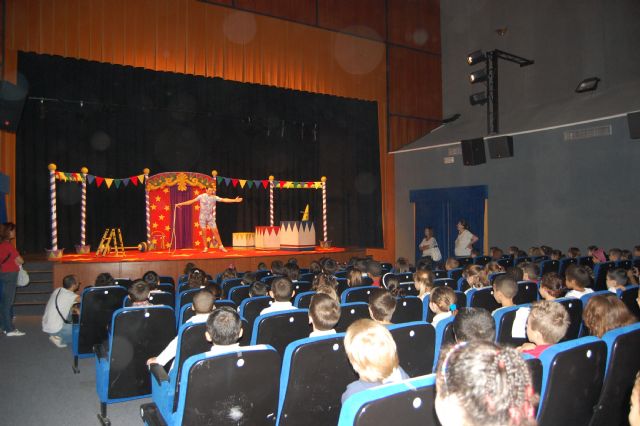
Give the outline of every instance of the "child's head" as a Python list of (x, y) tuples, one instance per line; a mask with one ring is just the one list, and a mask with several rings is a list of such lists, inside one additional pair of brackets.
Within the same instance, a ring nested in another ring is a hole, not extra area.
[(341, 311), (339, 303), (332, 297), (326, 294), (315, 294), (311, 299), (309, 307), (309, 318), (314, 330), (326, 331), (333, 329), (340, 319)]
[(188, 279), (188, 285), (190, 289), (203, 287), (206, 285), (207, 281), (206, 273), (202, 270), (198, 268), (193, 268), (189, 274)]
[(337, 280), (334, 275), (330, 275), (325, 273), (320, 273), (314, 277), (312, 284), (312, 290), (316, 292), (318, 288), (322, 286), (328, 287), (337, 288)]
[(139, 279), (139, 280), (134, 281), (129, 289), (129, 295), (132, 302), (137, 303), (143, 302), (148, 300), (150, 291), (149, 284), (143, 280)]
[(621, 254), (620, 259), (623, 260), (632, 260), (632, 255), (631, 251), (627, 249), (623, 249), (622, 251), (621, 249)]
[(630, 399), (630, 411), (628, 417), (628, 419), (630, 426), (640, 426), (640, 370), (636, 375), (635, 382), (632, 391)]
[(267, 267), (265, 263), (263, 262), (259, 262), (257, 266), (257, 270), (259, 271), (263, 271), (267, 270)]
[(607, 261), (604, 250), (600, 248), (595, 249), (591, 251), (591, 256), (594, 264), (598, 263), (602, 263)]
[(491, 247), (490, 249), (490, 253), (491, 257), (493, 260), (497, 260), (501, 259), (504, 253), (503, 254), (503, 250), (498, 247)]
[(613, 294), (607, 294), (605, 295), (597, 295), (590, 298), (583, 312), (583, 320), (584, 324), (589, 330), (591, 335), (601, 338), (607, 332), (616, 328), (632, 324), (637, 320), (624, 303)]
[(616, 262), (621, 260), (622, 250), (621, 250), (617, 248), (613, 248), (611, 249), (610, 249), (608, 254), (610, 263), (611, 262)]
[(539, 248), (541, 247), (533, 246), (528, 249), (528, 256), (541, 256), (543, 255), (543, 251)]
[(487, 277), (482, 267), (478, 265), (467, 265), (463, 271), (463, 276), (466, 280), (468, 284), (471, 288), (484, 288), (487, 284)]
[(214, 298), (215, 299), (219, 299), (222, 295), (222, 291), (220, 285), (214, 282), (210, 282), (208, 280), (207, 283), (204, 288), (205, 289), (211, 293)]
[(396, 308), (397, 301), (391, 294), (390, 292), (382, 288), (377, 288), (371, 291), (369, 298), (369, 309), (371, 318), (380, 323), (389, 324), (391, 323), (391, 319)]
[(574, 290), (582, 291), (586, 288), (591, 286), (591, 276), (587, 269), (582, 266), (571, 265), (565, 270), (566, 284), (567, 288)]
[(316, 294), (321, 294), (328, 295), (339, 303), (340, 301), (336, 288), (332, 285), (327, 283), (321, 283), (315, 288)]
[(438, 286), (433, 289), (430, 295), (429, 306), (433, 312), (437, 314), (449, 312), (455, 312), (457, 308), (456, 305), (456, 296), (454, 290), (449, 287), (445, 286)]
[(456, 258), (451, 257), (447, 259), (445, 263), (445, 270), (449, 271), (460, 267), (460, 263), (459, 262)]
[(552, 260), (560, 260), (562, 257), (562, 253), (560, 250), (555, 249), (551, 251), (550, 258)]
[(518, 252), (519, 254), (520, 250), (517, 246), (510, 246), (508, 249), (508, 253), (509, 255), (514, 257), (518, 257)]
[(111, 286), (115, 284), (115, 281), (113, 277), (110, 273), (104, 272), (105, 273), (100, 273), (96, 278), (95, 282), (95, 286)]
[(391, 294), (391, 295), (397, 298), (406, 296), (406, 290), (400, 286), (400, 281), (396, 276), (391, 276), (387, 279), (386, 284), (387, 289)]
[(318, 261), (312, 261), (310, 264), (309, 269), (310, 273), (317, 274), (321, 272), (322, 271), (322, 267)]
[(183, 273), (187, 275), (191, 272), (192, 269), (196, 267), (195, 263), (189, 262), (187, 264), (186, 262), (184, 269), (183, 268)]
[(361, 286), (362, 284), (362, 271), (354, 267), (348, 269), (346, 275), (347, 283), (349, 287), (354, 287)]
[(556, 302), (543, 300), (544, 301), (537, 301), (532, 303), (530, 313), (527, 322), (527, 335), (530, 341), (538, 345), (548, 345), (557, 343), (564, 337), (570, 324), (570, 318), (567, 309), (561, 304)]
[(537, 401), (528, 367), (522, 357), (515, 349), (499, 346), (491, 342), (483, 341), (475, 341), (454, 345), (441, 360), (437, 369), (436, 386), (437, 394), (435, 402), (436, 412), (442, 426), (459, 425), (463, 424), (468, 426), (483, 425), (524, 425), (535, 424), (534, 405)]
[(640, 257), (640, 245), (635, 245), (633, 251), (633, 257)]
[(265, 283), (261, 281), (254, 281), (251, 285), (250, 289), (249, 290), (249, 297), (265, 296), (268, 294), (269, 290), (268, 285)]
[(531, 262), (524, 262), (517, 265), (523, 272), (523, 280), (528, 281), (537, 281), (540, 273), (540, 269), (537, 263)]
[(271, 272), (275, 275), (284, 275), (284, 265), (282, 261), (278, 260), (273, 260), (271, 263)]
[(549, 272), (544, 275), (541, 280), (539, 290), (541, 296), (546, 300), (551, 300), (565, 296), (567, 289), (564, 284), (562, 277), (557, 273), (553, 272)]
[(462, 308), (457, 313), (453, 321), (453, 330), (455, 338), (458, 343), (477, 340), (494, 341), (496, 333), (496, 327), (495, 322), (490, 312), (482, 308)]
[(334, 275), (338, 271), (339, 267), (338, 263), (333, 259), (329, 258), (325, 258), (321, 263), (322, 271), (323, 272), (329, 275)]
[(516, 266), (511, 266), (506, 269), (506, 273), (512, 276), (516, 282), (523, 281), (523, 273), (522, 269)]
[(543, 253), (543, 255), (548, 256), (550, 256), (553, 250), (552, 247), (544, 245), (540, 247), (540, 248)]
[(567, 257), (572, 258), (577, 258), (581, 256), (581, 252), (579, 248), (575, 247), (570, 247), (567, 251)]
[(413, 274), (415, 288), (419, 291), (419, 295), (422, 296), (430, 293), (434, 286), (435, 275), (432, 271), (428, 270), (418, 270)]
[(249, 285), (253, 284), (256, 280), (256, 273), (252, 271), (246, 271), (241, 278), (241, 281), (242, 285)]
[(210, 314), (207, 320), (206, 325), (207, 330), (205, 335), (208, 341), (210, 341), (215, 345), (230, 345), (236, 343), (240, 338), (242, 334), (242, 323), (239, 315), (234, 309), (224, 306), (216, 309)]
[(627, 285), (628, 279), (626, 270), (620, 268), (616, 268), (618, 269), (609, 270), (606, 275), (606, 283), (608, 288), (623, 288)]
[(389, 377), (395, 369), (399, 367), (399, 361), (395, 342), (391, 334), (386, 327), (368, 319), (360, 319), (351, 324), (348, 328), (344, 339), (345, 349), (350, 362), (362, 381), (375, 383), (380, 382)]
[(285, 302), (290, 301), (292, 297), (294, 292), (292, 283), (290, 279), (286, 277), (276, 277), (271, 283), (271, 289), (269, 293), (274, 300), (278, 302)]
[(78, 290), (80, 284), (76, 276), (74, 275), (68, 275), (63, 278), (62, 283), (63, 288), (74, 292)]
[(407, 259), (403, 257), (399, 257), (396, 262), (395, 267), (396, 272), (399, 273), (404, 273), (409, 272), (410, 268), (410, 265)]
[(503, 267), (495, 261), (490, 261), (485, 265), (484, 269), (487, 274), (496, 273), (505, 271)]
[(284, 273), (289, 279), (293, 281), (297, 281), (299, 278), (300, 273), (300, 269), (297, 263), (289, 262), (284, 265)]
[(206, 314), (211, 312), (214, 308), (215, 297), (210, 291), (206, 290), (201, 290), (196, 292), (193, 298), (192, 306), (194, 311), (198, 314)]
[(507, 274), (503, 274), (495, 278), (493, 285), (493, 295), (495, 300), (503, 306), (513, 306), (513, 299), (516, 295), (518, 291), (518, 286), (516, 282), (511, 275)]
[(378, 262), (374, 260), (370, 260), (367, 265), (367, 272), (370, 277), (380, 277), (382, 274), (382, 270), (380, 262)]
[(155, 271), (149, 270), (151, 271), (148, 271), (144, 274), (142, 279), (148, 284), (150, 289), (152, 290), (156, 288), (157, 284), (159, 284), (159, 276)]

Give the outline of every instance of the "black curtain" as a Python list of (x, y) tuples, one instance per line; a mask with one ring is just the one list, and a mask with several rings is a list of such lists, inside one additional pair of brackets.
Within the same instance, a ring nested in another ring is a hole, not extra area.
[[(215, 169), (221, 176), (264, 180), (273, 174), (277, 180), (316, 181), (323, 175), (328, 179), (329, 239), (337, 246), (382, 247), (382, 233), (377, 105), (372, 102), (189, 75), (176, 74), (54, 56), (19, 52), (18, 69), (31, 86), (17, 135), (17, 202), (18, 244), (25, 252), (40, 252), (50, 244), (48, 163), (55, 163), (62, 172), (78, 172), (85, 165), (93, 175), (120, 178), (141, 174), (146, 166), (154, 174), (167, 171), (190, 171), (208, 174)], [(146, 239), (143, 186), (99, 187), (88, 185), (87, 204), (87, 242), (94, 250), (106, 227), (121, 227), (126, 245), (134, 245)], [(244, 197), (243, 204), (223, 204), (218, 209), (218, 222), (224, 243), (230, 244), (232, 231), (253, 231), (255, 225), (268, 225), (268, 190), (222, 184), (217, 188), (220, 197)], [(80, 239), (80, 185), (76, 183), (58, 183), (58, 246), (70, 250)], [(298, 220), (305, 205), (309, 204), (318, 239), (322, 239), (321, 190), (277, 189), (275, 193), (276, 220)]]

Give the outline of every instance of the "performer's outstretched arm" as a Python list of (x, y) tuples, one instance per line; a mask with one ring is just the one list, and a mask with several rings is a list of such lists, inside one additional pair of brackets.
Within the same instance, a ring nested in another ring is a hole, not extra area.
[(223, 198), (219, 197), (217, 201), (219, 202), (228, 203), (239, 203), (243, 201), (243, 198), (239, 197), (233, 198), (234, 199), (227, 198)]
[(190, 205), (194, 204), (197, 200), (198, 198), (196, 197), (191, 200), (190, 200), (180, 203), (175, 204), (176, 207), (182, 207), (180, 206)]

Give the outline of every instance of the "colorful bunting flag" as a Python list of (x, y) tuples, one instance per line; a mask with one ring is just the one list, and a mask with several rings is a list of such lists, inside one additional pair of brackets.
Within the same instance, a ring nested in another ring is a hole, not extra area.
[(131, 184), (132, 182), (134, 186), (137, 186), (138, 184), (138, 178), (137, 176), (133, 176), (129, 179), (131, 179)]
[(266, 189), (268, 187), (269, 183), (269, 181), (267, 180), (262, 180), (262, 186)]
[(145, 175), (143, 174), (141, 174), (137, 176), (138, 180), (140, 183), (144, 183), (145, 181)]
[(238, 179), (234, 178), (232, 178), (231, 181), (234, 188), (237, 187), (238, 181)]
[(254, 183), (254, 181), (250, 180), (245, 181), (247, 182), (247, 186), (250, 190), (253, 187)]
[(121, 179), (116, 179), (115, 178), (114, 183), (117, 190), (119, 188), (122, 181)]
[(97, 187), (100, 187), (103, 182), (104, 182), (104, 178), (100, 177), (95, 176), (97, 177), (95, 178)]
[(87, 177), (87, 181), (89, 184), (93, 184), (94, 180), (95, 180), (95, 176), (93, 175), (89, 175), (88, 173)]
[(114, 180), (113, 178), (106, 178), (104, 179), (108, 189), (110, 189), (111, 186)]
[(126, 179), (122, 179), (122, 181), (125, 187), (128, 186), (128, 185), (130, 181), (130, 179), (128, 178), (124, 178)]
[(245, 188), (244, 187), (247, 182), (247, 180), (240, 179), (239, 181), (240, 183), (241, 188)]

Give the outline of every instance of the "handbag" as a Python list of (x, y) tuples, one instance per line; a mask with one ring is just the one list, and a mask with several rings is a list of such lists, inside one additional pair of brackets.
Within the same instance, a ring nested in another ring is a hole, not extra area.
[(20, 265), (19, 268), (17, 280), (17, 286), (20, 287), (24, 287), (28, 285), (30, 281), (30, 279), (29, 275), (27, 271), (23, 269), (22, 265)]

